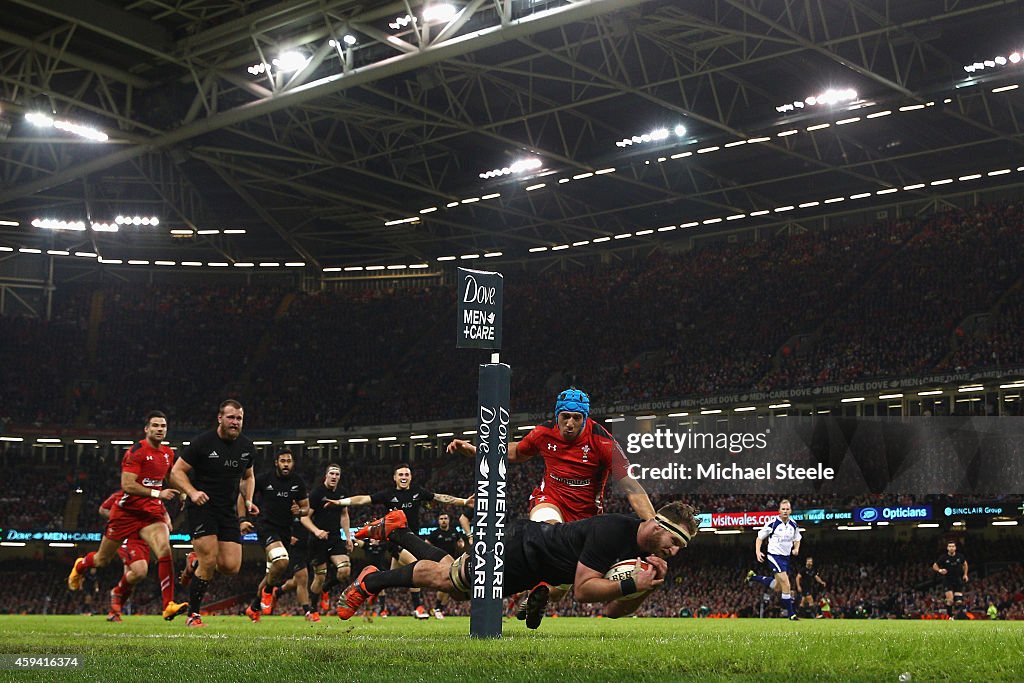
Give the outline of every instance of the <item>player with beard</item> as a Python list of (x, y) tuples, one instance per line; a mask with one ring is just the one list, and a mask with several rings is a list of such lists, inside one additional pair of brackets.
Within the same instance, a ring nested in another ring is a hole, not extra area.
[[(353, 547), (350, 535), (350, 522), (348, 509), (339, 502), (343, 495), (339, 485), (341, 473), (340, 465), (331, 462), (327, 467), (322, 481), (311, 492), (309, 503), (313, 515), (300, 519), (311, 535), (309, 550), (314, 569), (314, 577), (310, 590), (314, 596), (321, 596), (321, 609), (325, 601), (329, 607), (331, 589), (336, 585), (344, 585), (351, 575), (351, 561), (349, 556)], [(328, 561), (333, 569), (328, 577)], [(345, 540), (341, 536), (341, 529), (345, 529)]]
[(819, 574), (812, 557), (806, 557), (805, 566), (799, 570), (796, 576), (796, 583), (797, 593), (801, 594), (800, 606), (808, 611), (810, 615), (820, 619), (820, 613), (814, 614), (819, 604), (821, 592), (828, 585)]
[(170, 482), (187, 496), (185, 508), (194, 550), (187, 559), (181, 582), (189, 587), (189, 628), (204, 627), (200, 614), (203, 599), (214, 574), (235, 575), (240, 570), (242, 526), (250, 527), (247, 517), (259, 514), (259, 509), (253, 502), (255, 478), (253, 472), (255, 447), (251, 440), (241, 434), (244, 418), (244, 409), (238, 401), (229, 398), (219, 405), (217, 427), (196, 437), (185, 449), (171, 470)]
[(943, 577), (944, 595), (948, 619), (953, 619), (963, 612), (964, 604), (963, 592), (964, 586), (968, 581), (968, 563), (964, 555), (958, 552), (956, 541), (948, 541), (946, 553), (933, 563), (932, 569)]
[[(386, 506), (388, 511), (402, 510), (414, 534), (420, 529), (420, 514), (423, 504), (434, 501), (443, 504), (466, 506), (472, 505), (473, 497), (460, 498), (446, 494), (432, 493), (420, 486), (412, 484), (412, 475), (410, 467), (404, 463), (396, 466), (393, 475), (395, 487), (382, 490), (372, 494), (351, 496), (340, 500), (338, 504), (351, 507), (373, 504)], [(392, 569), (415, 561), (415, 556), (392, 544)], [(418, 619), (429, 619), (429, 615), (423, 605), (419, 590), (415, 589), (411, 591), (414, 607), (414, 616)]]
[[(449, 513), (441, 513), (438, 518), (438, 527), (429, 534), (427, 541), (432, 545), (443, 550), (452, 557), (457, 557), (462, 554), (467, 546), (467, 538), (461, 529), (452, 527)], [(450, 597), (446, 592), (437, 591), (435, 607), (433, 612), (436, 619), (444, 619), (444, 606)]]
[[(554, 524), (585, 519), (602, 513), (605, 489), (609, 477), (625, 495), (634, 511), (642, 519), (653, 519), (655, 511), (645, 490), (636, 480), (628, 476), (629, 461), (622, 449), (609, 431), (595, 420), (589, 418), (590, 400), (586, 393), (573, 387), (558, 394), (554, 409), (555, 420), (534, 427), (521, 441), (508, 443), (508, 462), (514, 463), (524, 462), (536, 456), (543, 457), (544, 475), (541, 483), (532, 493), (529, 500), (529, 520)], [(515, 616), (521, 620), (539, 621), (539, 617), (527, 613), (528, 602), (543, 611), (549, 601), (557, 603), (566, 593), (570, 586), (553, 587), (542, 583), (535, 587), (520, 600)], [(447, 452), (473, 457), (476, 453), (476, 446), (462, 439), (455, 439), (447, 446)]]
[[(638, 608), (650, 591), (664, 583), (668, 560), (686, 546), (697, 530), (696, 511), (688, 505), (677, 502), (661, 507), (653, 519), (642, 520), (632, 515), (609, 514), (557, 525), (521, 520), (514, 522), (505, 538), (504, 589), (506, 596), (525, 590), (539, 582), (574, 585), (574, 598), (579, 602), (604, 603), (604, 617), (615, 618), (628, 616)], [(371, 566), (364, 569), (355, 582), (346, 589), (338, 615), (347, 620), (369, 597), (386, 588), (399, 586), (431, 588), (448, 592), (457, 600), (467, 600), (471, 589), (470, 554), (463, 554), (457, 560), (410, 532), (402, 510), (397, 510), (359, 531), (368, 537), (389, 539), (410, 551), (417, 558), (412, 564), (381, 573)], [(644, 558), (648, 566), (638, 566), (629, 578), (619, 581), (604, 578), (617, 561)], [(528, 627), (535, 628), (539, 623), (526, 622)]]
[(261, 582), (253, 602), (246, 610), (246, 615), (254, 622), (259, 622), (262, 614), (270, 614), (277, 599), (277, 595), (290, 563), (287, 545), (291, 540), (291, 528), (293, 517), (306, 517), (310, 511), (305, 483), (294, 473), (294, 459), (291, 451), (286, 449), (276, 454), (274, 470), (264, 472), (256, 477), (255, 493), (259, 498), (260, 513), (256, 523), (258, 539), (265, 547), (268, 572)]
[[(169, 621), (188, 608), (188, 603), (174, 603), (173, 564), (169, 536), (168, 516), (164, 501), (172, 500), (179, 495), (177, 491), (164, 487), (164, 482), (175, 463), (173, 451), (162, 443), (168, 428), (166, 415), (159, 411), (152, 411), (147, 415), (144, 430), (145, 437), (126, 452), (122, 461), (121, 482), (122, 495), (111, 507), (108, 523), (98, 550), (76, 560), (67, 581), (70, 590), (81, 589), (84, 574), (91, 568), (105, 566), (117, 555), (122, 542), (134, 536), (141, 537), (157, 556), (164, 618)], [(149, 554), (147, 549), (145, 556), (147, 563)], [(119, 611), (114, 621), (119, 621)]]

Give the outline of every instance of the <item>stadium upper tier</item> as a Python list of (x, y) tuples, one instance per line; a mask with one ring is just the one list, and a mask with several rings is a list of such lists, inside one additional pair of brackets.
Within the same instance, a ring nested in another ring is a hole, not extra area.
[[(502, 359), (513, 367), (512, 406), (516, 412), (546, 413), (556, 392), (571, 383), (586, 389), (598, 404), (804, 387), (876, 377), (904, 377), (959, 368), (972, 370), (1024, 364), (1020, 295), (1024, 273), (1024, 205), (1019, 201), (862, 226), (765, 236), (741, 235), (737, 243), (721, 242), (683, 253), (651, 253), (628, 261), (551, 271), (505, 271), (505, 326)], [(476, 396), (477, 364), (488, 359), (483, 353), (454, 349), (455, 294), (447, 284), (389, 290), (358, 288), (308, 292), (262, 286), (69, 284), (58, 289), (51, 320), (4, 317), (0, 322), (0, 429), (32, 424), (134, 429), (149, 408), (167, 411), (174, 430), (211, 425), (216, 404), (231, 395), (245, 403), (250, 428), (341, 427), (470, 417)]]

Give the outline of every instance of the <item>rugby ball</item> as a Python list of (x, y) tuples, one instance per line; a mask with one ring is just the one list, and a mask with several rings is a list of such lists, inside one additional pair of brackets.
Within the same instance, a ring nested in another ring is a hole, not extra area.
[[(614, 581), (620, 581), (632, 578), (637, 568), (647, 569), (651, 566), (649, 563), (638, 558), (617, 561), (605, 574), (605, 578)], [(642, 590), (631, 594), (623, 596), (617, 600), (631, 599), (646, 594), (650, 590)]]

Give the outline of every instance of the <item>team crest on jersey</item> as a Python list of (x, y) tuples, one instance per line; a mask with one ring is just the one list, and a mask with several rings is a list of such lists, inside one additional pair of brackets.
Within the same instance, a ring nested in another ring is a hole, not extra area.
[(589, 444), (584, 444), (581, 449), (583, 454), (582, 458), (583, 462), (588, 462), (589, 453), (591, 449)]

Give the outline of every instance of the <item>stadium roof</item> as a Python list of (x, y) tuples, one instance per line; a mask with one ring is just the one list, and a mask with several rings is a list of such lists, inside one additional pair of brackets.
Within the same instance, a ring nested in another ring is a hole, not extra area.
[[(456, 0), (448, 13), (422, 2), (365, 2), (353, 0), (130, 0), (6, 0), (0, 43), (0, 247), (87, 254), (107, 258), (231, 263), (296, 262), (315, 269), (376, 264), (436, 264), (438, 258), (502, 253), (506, 258), (614, 247), (644, 247), (695, 231), (818, 218), (831, 213), (1024, 184), (1022, 116), (1021, 3), (1005, 1), (808, 2), (764, 0)], [(89, 229), (120, 216), (159, 216), (159, 226), (123, 226), (117, 234)], [(37, 228), (29, 223), (40, 218), (82, 222), (84, 230)], [(82, 138), (74, 126), (91, 126), (109, 136), (105, 143)], [(34, 112), (68, 124), (37, 126), (24, 117)], [(297, 51), (292, 71), (281, 56)], [(221, 233), (170, 235), (171, 230)]]

